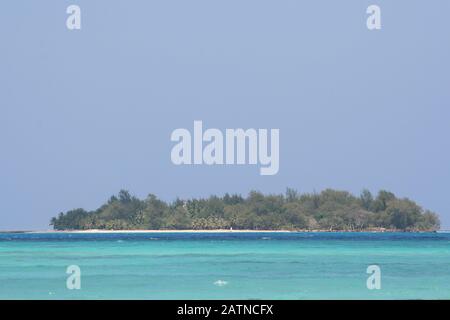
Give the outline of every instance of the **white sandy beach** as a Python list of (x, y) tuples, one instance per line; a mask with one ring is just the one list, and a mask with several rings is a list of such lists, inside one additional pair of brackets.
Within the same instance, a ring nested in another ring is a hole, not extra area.
[(29, 231), (29, 233), (83, 233), (87, 234), (94, 233), (285, 233), (294, 232), (296, 231), (284, 230), (235, 230), (225, 229), (203, 230), (112, 230), (92, 229), (87, 230), (67, 230), (61, 231), (53, 230), (33, 231)]

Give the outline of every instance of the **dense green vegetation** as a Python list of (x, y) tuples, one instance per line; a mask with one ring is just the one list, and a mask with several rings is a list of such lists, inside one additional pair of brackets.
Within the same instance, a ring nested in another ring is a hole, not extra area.
[(83, 209), (77, 209), (62, 213), (50, 221), (56, 231), (58, 230), (113, 229), (119, 230), (128, 229), (232, 229), (276, 230), (282, 229), (295, 230), (352, 230), (356, 231), (385, 229), (411, 231), (429, 231), (439, 229), (439, 219), (436, 214), (424, 209), (409, 199), (399, 199), (392, 192), (380, 191), (375, 198), (368, 190), (364, 190), (358, 198), (347, 192), (328, 189), (320, 193), (300, 194), (292, 189), (288, 189), (284, 195), (266, 195), (252, 190), (246, 198), (239, 195), (212, 196), (206, 199), (177, 200), (168, 204), (151, 194), (143, 201), (122, 190), (117, 196), (113, 196), (97, 210), (88, 212)]

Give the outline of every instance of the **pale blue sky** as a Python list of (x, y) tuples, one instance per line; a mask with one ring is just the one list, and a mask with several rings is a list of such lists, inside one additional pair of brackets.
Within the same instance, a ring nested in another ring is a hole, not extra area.
[[(2, 1), (0, 16), (0, 229), (48, 229), (48, 220), (59, 212), (78, 207), (94, 209), (123, 187), (142, 198), (150, 192), (164, 198), (207, 196), (212, 193), (237, 192), (245, 194), (252, 189), (268, 192), (283, 192), (288, 185), (304, 193), (329, 187), (359, 193), (364, 187), (374, 191), (383, 188), (412, 199), (441, 215), (444, 227), (450, 228), (450, 46), (449, 1), (313, 0), (242, 0), (212, 1), (208, 0), (134, 1), (52, 1)], [(192, 128), (193, 120), (201, 120), (207, 128), (280, 128), (280, 170), (277, 176), (260, 176), (257, 166), (175, 167), (170, 160), (170, 133), (177, 128)], [(82, 31), (68, 31), (65, 26), (66, 6), (77, 3), (82, 9)], [(383, 30), (367, 31), (365, 10), (370, 3), (381, 5)]]

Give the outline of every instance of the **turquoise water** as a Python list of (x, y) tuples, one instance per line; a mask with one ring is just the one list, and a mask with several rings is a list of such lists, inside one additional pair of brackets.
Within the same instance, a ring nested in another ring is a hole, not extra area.
[[(98, 234), (0, 234), (0, 299), (450, 299), (450, 234), (370, 233), (214, 233), (196, 234), (192, 233)], [(369, 265), (378, 265), (381, 269), (381, 290), (368, 290), (366, 286), (367, 275), (366, 270)], [(78, 265), (81, 270), (81, 290), (69, 290), (66, 286), (67, 277), (66, 270), (69, 265)]]

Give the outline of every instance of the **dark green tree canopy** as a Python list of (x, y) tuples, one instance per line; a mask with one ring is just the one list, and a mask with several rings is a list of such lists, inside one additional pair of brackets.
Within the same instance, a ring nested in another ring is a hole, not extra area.
[(152, 194), (141, 200), (131, 195), (128, 191), (122, 190), (116, 196), (112, 196), (107, 202), (95, 211), (87, 211), (83, 209), (74, 209), (52, 218), (50, 224), (57, 230), (75, 230), (98, 229), (118, 230), (135, 229), (177, 229), (181, 230), (192, 229), (220, 229), (285, 230), (320, 230), (337, 231), (342, 230), (351, 231), (380, 230), (384, 229), (408, 231), (433, 231), (439, 229), (440, 223), (438, 216), (433, 212), (425, 210), (409, 199), (399, 199), (392, 193), (382, 189), (375, 198), (369, 190), (363, 190), (360, 196), (356, 197), (349, 192), (330, 189), (326, 189), (320, 193), (300, 194), (295, 190), (288, 188), (285, 194), (276, 195), (272, 194), (267, 195), (252, 190), (246, 198), (236, 194), (226, 194), (222, 197), (214, 196), (204, 199), (177, 199), (171, 203), (166, 203)]

